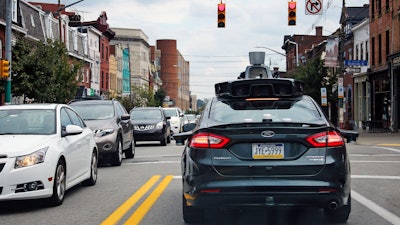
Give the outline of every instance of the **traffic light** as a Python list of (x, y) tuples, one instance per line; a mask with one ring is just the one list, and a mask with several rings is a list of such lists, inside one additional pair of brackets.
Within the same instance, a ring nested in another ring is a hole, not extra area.
[(292, 1), (288, 2), (288, 25), (291, 26), (295, 26), (296, 24), (296, 3), (295, 1)]
[(3, 78), (7, 78), (9, 75), (10, 70), (9, 65), (10, 67), (10, 62), (6, 60), (2, 59), (1, 60), (0, 71), (2, 79)]
[(226, 11), (225, 3), (222, 3), (218, 4), (218, 28), (223, 28), (225, 27), (225, 23), (226, 15), (225, 17), (226, 12), (225, 9)]

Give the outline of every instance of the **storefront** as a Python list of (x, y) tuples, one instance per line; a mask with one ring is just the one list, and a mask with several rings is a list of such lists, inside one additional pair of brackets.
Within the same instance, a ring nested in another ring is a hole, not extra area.
[(391, 93), (391, 97), (392, 101), (390, 102), (391, 112), (391, 118), (390, 129), (394, 132), (398, 132), (400, 117), (399, 104), (400, 106), (400, 97), (399, 99), (400, 92), (399, 87), (400, 89), (400, 52), (397, 53), (389, 56), (388, 57), (390, 64), (390, 69)]

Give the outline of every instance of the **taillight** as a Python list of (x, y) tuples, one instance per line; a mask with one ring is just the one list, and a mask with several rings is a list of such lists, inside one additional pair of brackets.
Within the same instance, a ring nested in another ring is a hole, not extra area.
[(343, 137), (337, 132), (335, 131), (329, 131), (327, 132), (323, 132), (310, 136), (306, 139), (313, 147), (330, 147), (341, 146), (345, 144)]
[(223, 136), (210, 133), (201, 132), (194, 135), (191, 140), (190, 146), (196, 148), (222, 148), (231, 140), (228, 138)]

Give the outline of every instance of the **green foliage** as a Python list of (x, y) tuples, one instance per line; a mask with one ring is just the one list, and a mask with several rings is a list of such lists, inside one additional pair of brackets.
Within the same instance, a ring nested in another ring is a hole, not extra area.
[(159, 89), (155, 92), (154, 96), (155, 106), (162, 106), (163, 104), (164, 98), (165, 100), (166, 95), (165, 91), (161, 89)]
[(30, 98), (34, 98), (36, 102), (65, 103), (74, 98), (76, 93), (78, 80), (76, 78), (81, 67), (81, 63), (70, 59), (64, 44), (60, 42), (54, 42), (48, 43), (32, 41), (25, 39), (18, 39), (12, 50), (13, 59), (12, 64), (12, 68), (14, 75), (12, 81), (12, 91), (14, 96), (20, 96), (24, 95)]
[(319, 103), (321, 102), (321, 88), (323, 87), (327, 88), (328, 102), (337, 101), (332, 92), (334, 86), (336, 82), (336, 76), (330, 76), (326, 67), (324, 67), (324, 62), (318, 57), (308, 61), (305, 65), (297, 68), (294, 78), (300, 80), (304, 82), (305, 86), (304, 94), (309, 95)]

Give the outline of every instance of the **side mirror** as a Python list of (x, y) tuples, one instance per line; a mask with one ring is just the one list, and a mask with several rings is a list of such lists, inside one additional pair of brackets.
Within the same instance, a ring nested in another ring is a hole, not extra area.
[(182, 128), (183, 132), (186, 132), (191, 131), (196, 127), (196, 123), (189, 122), (191, 123), (184, 124)]

